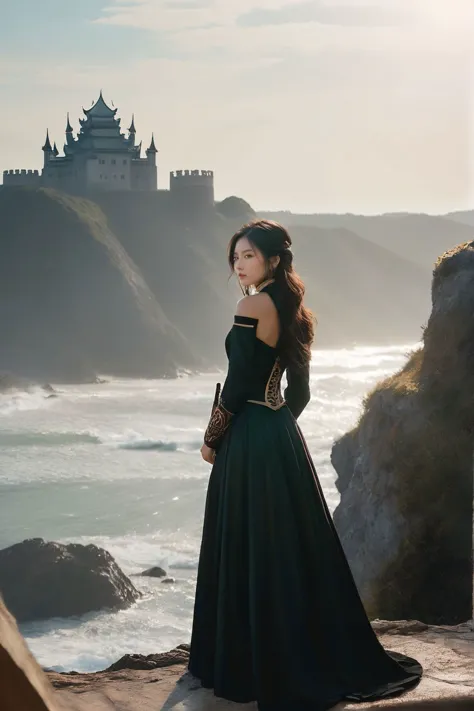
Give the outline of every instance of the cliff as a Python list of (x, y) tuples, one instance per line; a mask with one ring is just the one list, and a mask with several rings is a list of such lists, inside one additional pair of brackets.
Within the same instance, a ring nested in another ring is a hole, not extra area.
[(445, 253), (436, 263), (432, 285), (432, 312), (423, 336), (423, 347), (412, 354), (400, 372), (379, 384), (366, 398), (358, 426), (335, 443), (332, 454), (341, 500), (334, 514), (334, 520), (361, 594), (370, 616), (386, 619), (419, 619), (427, 623), (452, 624), (471, 619), (473, 586), (472, 559), (474, 405), (472, 398), (474, 381), (474, 241)]
[(121, 376), (158, 376), (174, 375), (178, 366), (191, 366), (198, 362), (185, 338), (167, 317), (146, 283), (140, 270), (110, 229), (104, 213), (91, 201), (46, 189), (1, 189), (0, 194), (0, 330), (2, 337), (0, 352), (0, 370), (12, 371), (28, 377), (56, 380), (88, 380), (100, 372)]
[[(43, 380), (88, 380), (100, 373), (122, 376), (150, 376), (173, 375), (178, 367), (199, 368), (225, 364), (223, 344), (240, 291), (234, 282), (229, 283), (226, 255), (228, 240), (236, 229), (256, 215), (249, 204), (233, 195), (212, 207), (172, 199), (167, 191), (148, 192), (96, 193), (80, 198), (49, 190), (0, 188), (0, 326), (3, 338), (0, 354), (0, 370)], [(429, 315), (428, 290), (431, 262), (418, 263), (411, 253), (404, 257), (396, 245), (406, 229), (412, 243), (424, 246), (427, 223), (447, 241), (472, 228), (450, 220), (423, 216), (385, 216), (347, 221), (336, 226), (340, 216), (320, 216), (291, 224), (296, 268), (303, 274), (307, 288), (307, 303), (318, 316), (316, 347), (346, 347), (355, 344), (416, 342)]]
[[(188, 339), (197, 354), (208, 362), (224, 362), (223, 343), (240, 290), (229, 278), (226, 256), (227, 244), (234, 231), (256, 215), (248, 203), (234, 196), (216, 204), (216, 210), (192, 211), (183, 206), (179, 209), (168, 200), (166, 194), (139, 193), (95, 195), (114, 233), (141, 270), (147, 283), (170, 320)], [(308, 304), (316, 313), (319, 321), (316, 340), (317, 347), (337, 347), (371, 343), (415, 342), (421, 337), (421, 326), (429, 316), (428, 284), (431, 265), (423, 267), (344, 228), (308, 228), (295, 226), (290, 230), (294, 241), (295, 265), (305, 278)]]
[[(209, 364), (223, 363), (225, 357), (223, 343), (225, 335), (230, 327), (239, 290), (235, 284), (229, 284), (229, 273), (226, 260), (227, 243), (235, 226), (215, 209), (196, 210), (190, 205), (172, 203), (164, 193), (138, 193), (119, 193), (96, 194), (95, 199), (105, 214), (111, 227), (122, 245), (141, 270), (148, 285), (170, 320), (186, 337), (197, 355)], [(241, 225), (246, 219), (246, 213), (234, 219)]]
[[(233, 232), (256, 215), (248, 203), (234, 196), (216, 204), (216, 211), (191, 214), (185, 210), (176, 212), (163, 195), (143, 194), (107, 194), (96, 197), (116, 235), (142, 271), (148, 284), (169, 318), (186, 336), (200, 355), (207, 360), (223, 362), (223, 342), (240, 289), (229, 280), (226, 258), (227, 243)], [(316, 338), (316, 347), (338, 347), (371, 343), (415, 342), (421, 338), (421, 326), (429, 316), (429, 284), (431, 264), (421, 266), (345, 228), (311, 228), (293, 226), (290, 231), (294, 242), (295, 266), (305, 279), (308, 305), (315, 311), (319, 321)], [(379, 230), (383, 233), (384, 225), (380, 223)]]

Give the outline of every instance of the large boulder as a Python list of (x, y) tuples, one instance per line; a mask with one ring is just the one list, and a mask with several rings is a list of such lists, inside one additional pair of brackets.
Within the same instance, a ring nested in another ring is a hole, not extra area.
[(103, 609), (119, 610), (131, 606), (141, 595), (108, 552), (94, 545), (66, 544), (51, 543), (38, 538), (26, 540), (0, 551), (0, 590), (7, 605), (19, 622), (58, 617), (78, 616)]
[(366, 398), (358, 426), (333, 445), (332, 461), (338, 475), (337, 485), (342, 497), (334, 515), (334, 520), (358, 587), (370, 617), (386, 619), (416, 619), (435, 624), (454, 624), (471, 619), (473, 583), (472, 556), (474, 405), (474, 241), (447, 252), (435, 265), (432, 289), (432, 312), (423, 336), (423, 347), (412, 354), (400, 372), (379, 384)]
[(46, 676), (34, 659), (18, 629), (15, 621), (0, 597), (0, 708), (4, 711), (59, 711), (60, 705)]

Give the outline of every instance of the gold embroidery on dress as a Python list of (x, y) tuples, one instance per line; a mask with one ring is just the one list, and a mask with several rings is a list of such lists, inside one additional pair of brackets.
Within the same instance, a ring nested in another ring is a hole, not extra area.
[(275, 362), (266, 385), (265, 394), (265, 402), (254, 400), (247, 400), (252, 403), (263, 405), (271, 409), (276, 410), (280, 409), (286, 403), (281, 393), (280, 385), (283, 372), (281, 366), (280, 360), (278, 357)]
[(251, 324), (234, 323), (235, 326), (250, 328), (255, 328), (255, 326)]
[(204, 439), (205, 444), (211, 448), (215, 448), (216, 445), (223, 436), (229, 425), (233, 414), (224, 408), (220, 401), (214, 410), (209, 421), (205, 434)]
[(255, 292), (258, 293), (262, 290), (267, 286), (273, 283), (276, 280), (273, 278), (269, 278), (261, 283), (255, 287)]
[(282, 376), (282, 370), (279, 357), (275, 362), (266, 386), (265, 395), (265, 401), (268, 402), (271, 407), (276, 408), (281, 407), (283, 400), (280, 389), (280, 384)]

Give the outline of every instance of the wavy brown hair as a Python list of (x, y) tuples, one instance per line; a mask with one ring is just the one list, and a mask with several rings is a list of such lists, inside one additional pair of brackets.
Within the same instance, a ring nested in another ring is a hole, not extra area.
[[(244, 236), (261, 252), (265, 259), (267, 270), (267, 278), (273, 277), (280, 288), (279, 306), (281, 325), (279, 347), (283, 363), (287, 367), (298, 370), (307, 367), (311, 358), (311, 347), (314, 337), (314, 315), (303, 303), (305, 288), (304, 283), (293, 267), (292, 240), (287, 230), (277, 222), (260, 219), (246, 224), (234, 234), (230, 241), (228, 249), (228, 259), (230, 267), (234, 272), (234, 254), (237, 242)], [(280, 256), (278, 266), (274, 270), (269, 259), (274, 256)], [(243, 293), (249, 293), (246, 288)]]

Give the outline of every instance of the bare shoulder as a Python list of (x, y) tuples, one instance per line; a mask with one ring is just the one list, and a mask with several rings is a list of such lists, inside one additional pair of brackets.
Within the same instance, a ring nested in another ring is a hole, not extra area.
[(265, 293), (259, 293), (243, 297), (237, 304), (237, 315), (251, 318), (260, 319), (270, 316), (275, 312), (275, 307), (271, 298)]

